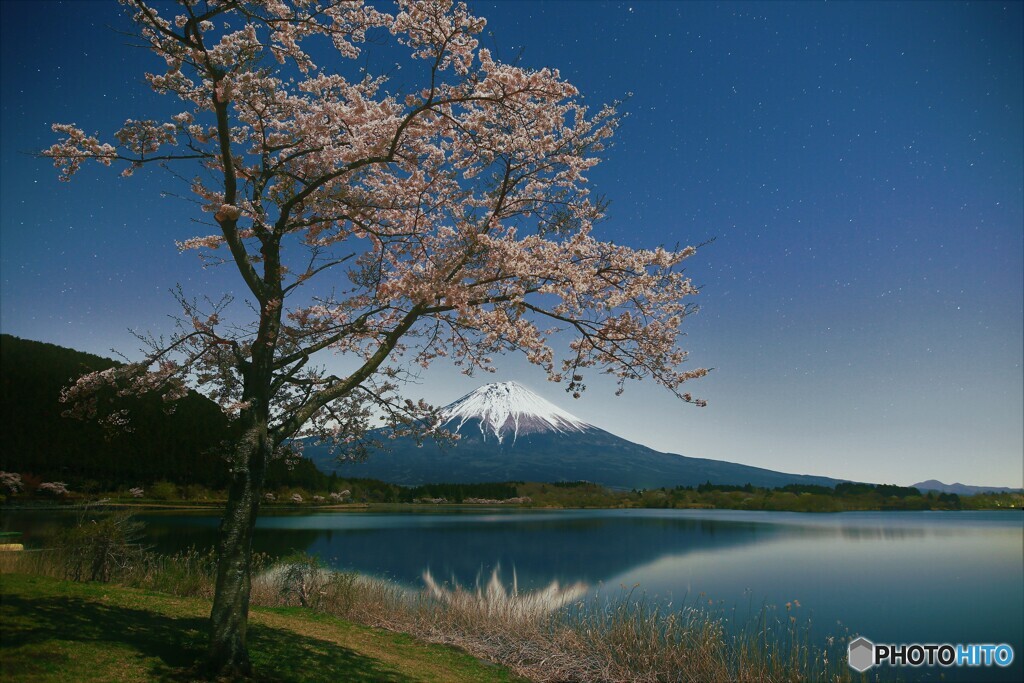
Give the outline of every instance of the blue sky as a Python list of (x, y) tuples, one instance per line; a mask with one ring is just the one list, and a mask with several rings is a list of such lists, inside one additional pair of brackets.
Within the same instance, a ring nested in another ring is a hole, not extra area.
[[(612, 384), (593, 380), (583, 398), (575, 402), (519, 359), (509, 357), (495, 376), (464, 378), (445, 365), (432, 368), (409, 392), (445, 404), (487, 380), (516, 379), (586, 420), (657, 449), (778, 469), (871, 481), (910, 483), (929, 478), (996, 485), (1024, 486), (1024, 176), (1022, 3), (878, 3), (520, 2), (471, 2), (489, 22), (484, 42), (505, 60), (521, 55), (524, 65), (556, 67), (596, 105), (628, 96), (625, 121), (591, 181), (612, 203), (601, 236), (634, 247), (715, 242), (689, 261), (688, 273), (702, 286), (701, 312), (684, 323), (693, 364), (716, 369), (691, 390), (711, 403), (703, 410), (680, 404), (653, 384), (632, 385), (617, 399)], [(137, 348), (127, 329), (165, 331), (175, 306), (167, 290), (179, 281), (188, 291), (240, 291), (228, 270), (203, 271), (192, 254), (178, 254), (173, 241), (197, 234), (186, 203), (159, 194), (183, 189), (165, 176), (145, 173), (128, 180), (96, 168), (63, 185), (50, 164), (25, 153), (51, 144), (50, 122), (74, 122), (89, 131), (111, 132), (123, 118), (163, 114), (169, 107), (141, 83), (153, 58), (110, 29), (127, 27), (115, 3), (2, 2), (0, 78), (0, 330), (98, 353)]]

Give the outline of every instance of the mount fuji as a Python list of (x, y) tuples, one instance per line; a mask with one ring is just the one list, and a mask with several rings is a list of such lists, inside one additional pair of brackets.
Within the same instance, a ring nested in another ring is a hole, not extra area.
[(514, 382), (486, 384), (442, 409), (443, 428), (463, 435), (464, 428), (466, 437), (475, 436), (477, 430), (485, 443), (491, 437), (499, 446), (510, 440), (509, 446), (514, 445), (520, 435), (552, 433), (562, 434), (583, 433), (596, 428)]
[(776, 487), (791, 484), (812, 484), (833, 486), (841, 480), (802, 474), (789, 474), (735, 463), (664, 453), (621, 438), (586, 422), (512, 381), (484, 385), (442, 409), (442, 426), (461, 437), (453, 446), (441, 447), (429, 440), (419, 447), (412, 439), (402, 438), (388, 442), (388, 449), (373, 453), (365, 462), (338, 462), (325, 447), (307, 446), (305, 453), (324, 471), (336, 471), (340, 476), (374, 478), (401, 485), (519, 481), (551, 482), (584, 480), (618, 489), (693, 486), (706, 483)]

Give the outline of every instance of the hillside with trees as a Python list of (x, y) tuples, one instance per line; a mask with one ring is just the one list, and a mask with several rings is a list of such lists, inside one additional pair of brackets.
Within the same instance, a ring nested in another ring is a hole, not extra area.
[[(215, 403), (194, 392), (175, 404), (172, 413), (158, 396), (126, 397), (123, 402), (131, 414), (130, 431), (109, 432), (94, 421), (81, 421), (61, 415), (67, 408), (60, 401), (61, 390), (84, 373), (122, 366), (117, 361), (51, 344), (27, 340), (5, 334), (0, 336), (0, 470), (22, 474), (26, 481), (63, 480), (72, 491), (87, 493), (150, 484), (158, 481), (223, 489), (228, 483), (227, 463), (220, 453), (221, 445), (231, 437), (231, 425)], [(306, 459), (288, 468), (282, 459), (272, 463), (267, 476), (272, 486), (293, 485), (313, 490), (327, 487), (328, 478)]]
[(127, 399), (131, 412), (131, 431), (108, 432), (95, 422), (75, 420), (61, 415), (67, 408), (59, 401), (62, 388), (84, 373), (121, 366), (117, 361), (49, 344), (3, 335), (0, 339), (0, 371), (2, 450), (0, 470), (32, 473), (50, 479), (59, 478), (78, 490), (107, 489), (123, 484), (165, 480), (183, 484), (196, 483), (219, 487), (227, 481), (224, 460), (214, 456), (218, 445), (229, 436), (229, 424), (215, 404), (194, 393), (181, 400), (169, 414), (158, 396)]
[[(220, 451), (223, 443), (231, 437), (231, 426), (216, 403), (193, 391), (175, 404), (172, 413), (158, 395), (124, 397), (121, 403), (131, 416), (130, 430), (105, 431), (97, 422), (64, 417), (67, 405), (60, 403), (60, 391), (82, 374), (122, 366), (116, 360), (57, 345), (0, 334), (0, 471), (19, 473), (30, 492), (43, 481), (63, 481), (74, 494), (108, 493), (135, 486), (144, 486), (148, 490), (159, 481), (167, 490), (223, 490), (227, 485), (227, 464)], [(296, 487), (308, 490), (337, 490), (331, 478), (305, 457), (287, 462), (283, 459), (273, 460), (267, 468), (267, 488)]]

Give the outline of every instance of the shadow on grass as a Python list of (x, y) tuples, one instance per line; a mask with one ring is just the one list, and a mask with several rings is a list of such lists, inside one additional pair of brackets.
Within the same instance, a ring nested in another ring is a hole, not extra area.
[[(3, 596), (3, 649), (43, 644), (56, 639), (87, 644), (91, 647), (102, 648), (104, 644), (126, 646), (138, 652), (141, 656), (157, 660), (149, 672), (153, 679), (167, 681), (190, 681), (199, 679), (206, 648), (207, 620), (193, 617), (172, 617), (153, 612), (105, 604), (73, 597), (30, 597), (5, 592)], [(249, 624), (249, 648), (256, 672), (255, 681), (361, 681), (402, 682), (410, 679), (384, 666), (379, 662), (330, 642), (297, 634), (291, 631)], [(7, 679), (11, 671), (3, 671), (3, 678)], [(13, 662), (5, 661), (4, 670)]]

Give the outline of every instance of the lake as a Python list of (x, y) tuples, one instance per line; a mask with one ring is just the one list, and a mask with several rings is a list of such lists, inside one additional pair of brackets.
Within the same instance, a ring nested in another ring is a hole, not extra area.
[[(441, 509), (428, 511), (271, 514), (258, 520), (254, 549), (278, 556), (300, 549), (317, 555), (331, 566), (383, 577), (411, 586), (422, 586), (425, 570), (435, 578), (468, 585), (487, 580), (496, 568), (508, 585), (515, 579), (520, 590), (583, 582), (590, 590), (613, 596), (633, 588), (654, 602), (712, 605), (743, 617), (771, 604), (782, 615), (788, 602), (800, 621), (810, 618), (815, 637), (862, 635), (877, 643), (1006, 643), (1013, 646), (1016, 660), (1009, 669), (947, 669), (945, 680), (1022, 680), (1024, 649), (1024, 514), (1017, 512), (877, 512), (818, 514), (708, 510), (583, 510)], [(147, 526), (147, 542), (161, 552), (214, 545), (219, 518), (213, 513), (140, 514)], [(24, 531), (26, 544), (44, 545), (55, 529), (74, 518), (68, 512), (5, 512), (3, 529)], [(903, 680), (939, 680), (934, 670), (901, 668)]]

